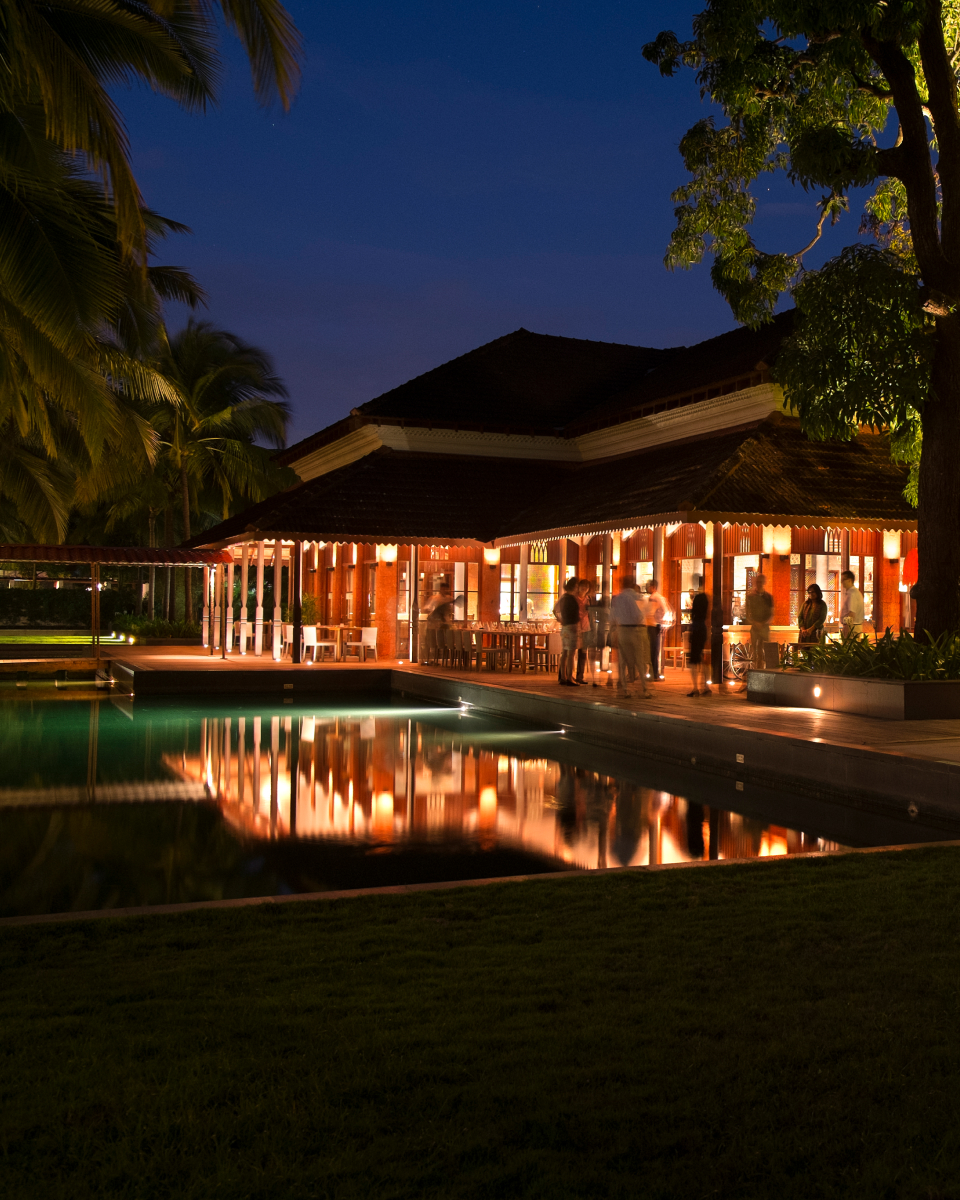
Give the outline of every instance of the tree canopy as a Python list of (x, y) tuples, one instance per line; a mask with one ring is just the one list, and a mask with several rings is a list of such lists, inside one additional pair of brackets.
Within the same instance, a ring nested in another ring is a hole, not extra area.
[[(960, 139), (960, 2), (947, 0), (710, 0), (694, 20), (692, 39), (665, 30), (642, 51), (668, 77), (687, 66), (695, 71), (703, 96), (718, 105), (725, 119), (703, 118), (684, 137), (679, 146), (690, 179), (674, 193), (677, 223), (665, 260), (670, 267), (689, 267), (712, 255), (711, 278), (740, 321), (753, 326), (769, 319), (785, 293), (794, 297), (798, 310), (797, 332), (777, 363), (778, 374), (809, 435), (849, 438), (859, 424), (891, 431), (895, 451), (908, 459), (919, 455), (920, 625), (935, 634), (960, 627), (960, 479), (954, 465), (960, 449)], [(758, 181), (778, 172), (817, 199), (810, 234), (801, 245), (783, 248), (759, 246), (752, 234)], [(861, 239), (818, 271), (806, 270), (804, 262), (826, 228), (850, 212), (852, 193), (872, 187), (859, 228)]]

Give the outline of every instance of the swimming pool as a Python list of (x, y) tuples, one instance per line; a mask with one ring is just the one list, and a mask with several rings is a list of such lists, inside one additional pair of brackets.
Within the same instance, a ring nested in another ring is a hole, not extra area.
[(132, 701), (106, 695), (96, 699), (3, 700), (0, 743), (5, 769), (0, 790), (0, 916), (86, 910), (580, 869), (764, 856), (957, 837), (959, 830), (933, 829), (789, 794), (757, 788), (584, 745), (554, 729), (530, 730), (463, 710), (352, 698), (344, 705), (219, 700), (187, 703)]

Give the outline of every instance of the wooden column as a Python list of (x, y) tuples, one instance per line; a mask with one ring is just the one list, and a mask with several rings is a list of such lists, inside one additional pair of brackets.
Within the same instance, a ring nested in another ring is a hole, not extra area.
[(710, 677), (714, 687), (723, 688), (723, 631), (724, 617), (723, 594), (723, 539), (724, 531), (720, 522), (712, 522), (713, 544), (712, 572), (711, 655)]
[(408, 640), (410, 663), (419, 662), (419, 546), (412, 542), (410, 549), (410, 574), (409, 583), (410, 591), (408, 601), (409, 625)]
[[(302, 661), (302, 587), (303, 565), (303, 541), (295, 541), (292, 551), (290, 579), (290, 607), (293, 627), (292, 662), (299, 665)], [(291, 790), (291, 813), (294, 805), (294, 794)]]
[(663, 594), (668, 592), (669, 585), (663, 574), (664, 568), (665, 546), (665, 527), (661, 525), (653, 528), (652, 533), (652, 565), (653, 575), (658, 581), (658, 590)]
[(578, 559), (577, 574), (578, 580), (587, 578), (588, 563), (587, 560), (587, 546), (590, 539), (586, 537), (581, 537), (577, 539), (578, 545)]
[(883, 557), (884, 547), (884, 535), (881, 530), (877, 535), (877, 553), (875, 558), (874, 603), (874, 622), (877, 635), (882, 637), (888, 626), (896, 636), (900, 632), (902, 605), (899, 589), (900, 567), (899, 558), (891, 560)]
[(280, 661), (282, 650), (282, 592), (283, 550), (282, 541), (278, 538), (274, 543), (273, 566), (273, 582), (274, 600), (271, 653), (274, 661)]
[(380, 560), (376, 570), (375, 599), (378, 657), (382, 656), (386, 659), (397, 658), (397, 615), (398, 569), (396, 560), (389, 562)]
[[(210, 614), (209, 603), (211, 588), (210, 578), (212, 569), (207, 566), (203, 566), (203, 596), (202, 619), (202, 646), (207, 647), (210, 642), (210, 633), (209, 620)], [(153, 593), (151, 589), (151, 606)], [(154, 612), (151, 611), (151, 619)]]
[(528, 579), (529, 545), (525, 544), (520, 547), (520, 576), (519, 599), (519, 616), (521, 621), (527, 621), (527, 597)]
[(772, 596), (774, 605), (771, 623), (775, 625), (790, 625), (791, 575), (790, 554), (781, 556), (774, 551), (767, 560), (768, 588)]
[(226, 599), (226, 611), (225, 646), (228, 654), (232, 649), (234, 637), (234, 584), (235, 566), (232, 558), (227, 568)]
[(484, 623), (496, 623), (499, 619), (500, 587), (500, 578), (501, 568), (500, 561), (492, 565), (485, 563), (482, 554), (479, 566), (479, 590), (478, 619)]
[(242, 547), (241, 570), (240, 636), (240, 643), (239, 650), (241, 655), (245, 655), (247, 650), (248, 608), (249, 562), (249, 545), (245, 542)]
[(262, 656), (263, 642), (263, 610), (264, 588), (264, 543), (261, 539), (257, 544), (256, 587), (256, 597), (254, 639), (254, 656), (258, 657)]

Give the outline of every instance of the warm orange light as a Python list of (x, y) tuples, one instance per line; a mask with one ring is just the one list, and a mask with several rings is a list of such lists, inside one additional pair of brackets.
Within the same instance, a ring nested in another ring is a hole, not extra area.
[(392, 564), (397, 561), (398, 551), (398, 546), (395, 544), (378, 545), (378, 560), (385, 564)]
[(484, 548), (483, 553), (484, 563), (492, 568), (500, 564), (501, 552), (499, 548)]
[(901, 548), (901, 537), (899, 531), (884, 530), (883, 535), (883, 557), (889, 560), (899, 559)]

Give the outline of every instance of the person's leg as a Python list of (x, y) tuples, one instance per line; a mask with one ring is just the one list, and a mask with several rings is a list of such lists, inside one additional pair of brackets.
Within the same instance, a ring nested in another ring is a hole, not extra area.
[(633, 630), (629, 627), (621, 626), (618, 632), (617, 659), (618, 675), (618, 686), (621, 690), (629, 687), (635, 668), (635, 657), (633, 647)]
[(576, 653), (576, 677), (578, 683), (584, 683), (584, 674), (587, 658), (587, 651), (581, 647)]
[(651, 694), (647, 677), (651, 665), (650, 660), (650, 638), (645, 628), (638, 631), (641, 635), (638, 639), (638, 675), (643, 695)]
[(661, 627), (658, 625), (649, 627), (651, 670), (651, 678), (655, 681), (659, 680), (661, 675), (660, 664)]

